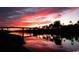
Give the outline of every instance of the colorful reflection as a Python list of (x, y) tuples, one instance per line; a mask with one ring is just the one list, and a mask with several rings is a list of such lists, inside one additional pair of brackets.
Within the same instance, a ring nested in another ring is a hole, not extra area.
[[(59, 51), (79, 51), (79, 37), (73, 37), (71, 38), (73, 39), (69, 39), (72, 37), (67, 38), (68, 37), (63, 37), (59, 35), (57, 35), (45, 34), (33, 36), (33, 34), (25, 33), (24, 34), (24, 42), (27, 44), (23, 44), (23, 46), (31, 50), (31, 51), (35, 51), (42, 52), (43, 50), (43, 52), (47, 51), (45, 52), (49, 51), (47, 52), (52, 51), (54, 52)], [(9, 34), (14, 34), (19, 35), (23, 33), (18, 33), (14, 32), (16, 33), (11, 33)]]

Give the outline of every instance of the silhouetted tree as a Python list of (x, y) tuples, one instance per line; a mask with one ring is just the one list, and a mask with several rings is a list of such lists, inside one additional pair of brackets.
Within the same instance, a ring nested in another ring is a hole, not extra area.
[(79, 20), (78, 19), (77, 24), (79, 24)]
[(79, 21), (78, 19), (77, 23), (74, 24), (74, 26), (76, 29), (79, 28)]
[(60, 21), (55, 21), (54, 24), (55, 29), (56, 28), (60, 28), (61, 24), (60, 25)]
[(72, 21), (69, 21), (70, 24), (72, 24)]
[(53, 24), (50, 24), (49, 27), (51, 30), (53, 28)]

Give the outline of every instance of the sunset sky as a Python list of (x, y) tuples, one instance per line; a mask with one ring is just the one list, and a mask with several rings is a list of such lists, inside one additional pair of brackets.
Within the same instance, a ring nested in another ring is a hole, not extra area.
[(15, 26), (13, 27), (17, 26), (21, 26), (25, 27), (23, 26), (28, 27), (35, 27), (47, 25), (54, 22), (54, 21), (59, 20), (61, 21), (61, 25), (63, 23), (67, 25), (68, 24), (69, 24), (70, 19), (73, 23), (73, 24), (77, 22), (79, 19), (79, 8), (75, 7), (0, 7), (0, 26)]

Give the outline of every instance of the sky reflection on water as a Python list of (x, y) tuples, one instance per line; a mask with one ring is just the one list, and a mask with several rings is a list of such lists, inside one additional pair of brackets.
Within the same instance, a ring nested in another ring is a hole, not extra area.
[[(66, 51), (79, 51), (79, 37), (73, 37), (71, 36), (67, 37), (63, 37), (59, 35), (43, 34), (41, 35), (34, 35), (33, 37), (33, 34), (25, 33), (24, 34), (24, 40), (26, 44), (23, 44), (23, 46), (31, 50), (32, 51), (38, 51), (43, 52), (41, 51), (45, 52), (44, 51), (48, 52), (51, 51), (55, 52), (56, 51), (61, 51), (59, 52), (63, 51), (65, 52)], [(14, 34), (22, 36), (22, 33), (14, 32), (13, 32), (9, 34)]]

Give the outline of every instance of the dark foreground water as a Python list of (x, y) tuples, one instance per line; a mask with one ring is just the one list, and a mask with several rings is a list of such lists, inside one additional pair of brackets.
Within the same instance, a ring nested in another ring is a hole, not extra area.
[[(68, 52), (74, 51), (72, 52), (77, 51), (75, 52), (79, 51), (79, 37), (77, 36), (69, 36), (71, 35), (67, 36), (69, 35), (65, 36), (60, 35), (48, 34), (42, 34), (38, 35), (40, 34), (35, 35), (31, 33), (31, 34), (27, 33), (24, 33), (24, 42), (27, 43), (22, 45), (32, 51), (35, 51), (46, 52), (44, 51), (48, 52), (53, 51), (54, 52), (59, 51), (57, 52), (61, 52), (70, 51)], [(22, 36), (22, 33), (16, 32), (11, 32), (13, 33), (9, 33), (12, 34), (18, 35)]]

